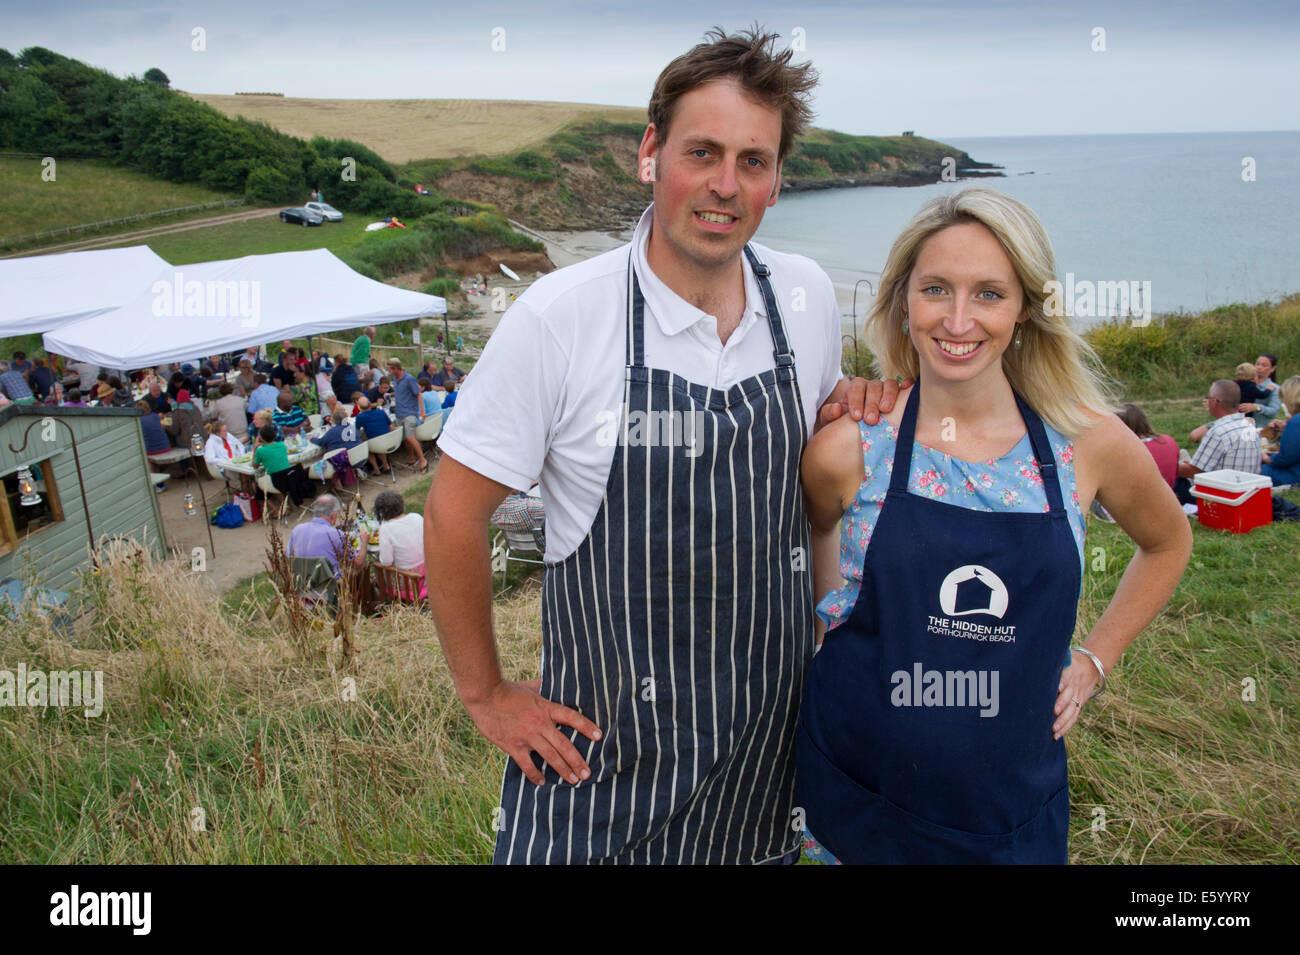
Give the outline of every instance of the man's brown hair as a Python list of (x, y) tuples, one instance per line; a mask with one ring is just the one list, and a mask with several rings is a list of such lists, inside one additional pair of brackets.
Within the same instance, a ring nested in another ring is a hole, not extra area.
[(787, 49), (778, 53), (772, 50), (779, 35), (764, 33), (756, 23), (751, 29), (730, 35), (718, 26), (706, 33), (706, 42), (697, 45), (668, 64), (658, 77), (648, 107), (649, 122), (654, 125), (658, 142), (662, 143), (667, 137), (677, 100), (683, 95), (716, 79), (734, 77), (747, 93), (763, 104), (780, 111), (783, 123), (777, 161), (783, 160), (789, 153), (796, 137), (806, 129), (813, 115), (807, 99), (818, 81), (818, 74), (809, 63), (791, 65), (792, 51)]

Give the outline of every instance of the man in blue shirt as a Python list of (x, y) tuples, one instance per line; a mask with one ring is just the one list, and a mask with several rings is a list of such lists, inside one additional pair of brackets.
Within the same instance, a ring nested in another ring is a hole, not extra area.
[(267, 375), (258, 372), (254, 377), (255, 386), (249, 397), (247, 411), (250, 416), (265, 408), (274, 410), (278, 404), (279, 390), (272, 385), (268, 384)]
[(359, 536), (360, 545), (353, 554), (344, 534), (336, 525), (343, 512), (338, 499), (330, 494), (323, 494), (316, 497), (312, 504), (313, 518), (311, 522), (297, 525), (293, 530), (286, 545), (286, 553), (288, 557), (310, 558), (315, 557), (327, 559), (334, 569), (336, 579), (340, 574), (338, 560), (341, 555), (359, 567), (364, 561), (370, 532), (363, 530)]
[[(387, 434), (391, 429), (388, 415), (381, 409), (372, 407), (368, 399), (363, 396), (357, 401), (355, 421), (359, 436), (367, 440)], [(370, 467), (377, 472), (387, 472), (391, 470), (386, 455), (371, 451), (369, 455)]]
[(394, 404), (394, 413), (404, 432), (404, 443), (408, 450), (412, 463), (418, 459), (420, 473), (427, 472), (428, 466), (419, 439), (415, 436), (416, 430), (425, 417), (424, 407), (420, 389), (416, 379), (404, 371), (400, 359), (393, 357), (388, 360), (387, 366), (393, 382)]
[(35, 403), (35, 399), (22, 372), (14, 369), (5, 367), (0, 362), (0, 389), (9, 400), (17, 404), (30, 404)]

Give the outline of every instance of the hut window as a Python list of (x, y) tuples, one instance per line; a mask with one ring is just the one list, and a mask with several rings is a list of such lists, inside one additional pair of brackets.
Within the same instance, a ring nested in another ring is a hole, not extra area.
[(4, 506), (0, 508), (0, 556), (14, 550), (22, 540), (64, 520), (59, 496), (53, 474), (52, 460), (47, 460), (29, 465), (34, 490), (40, 499), (38, 503), (26, 504), (21, 503), (23, 493), (20, 484), (20, 471), (12, 472), (3, 476)]

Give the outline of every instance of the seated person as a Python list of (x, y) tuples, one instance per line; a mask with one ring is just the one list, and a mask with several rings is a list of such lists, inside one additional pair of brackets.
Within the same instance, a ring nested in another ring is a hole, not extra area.
[(248, 419), (246, 414), (247, 400), (236, 393), (235, 387), (232, 383), (223, 380), (218, 387), (218, 397), (211, 407), (210, 419), (224, 422), (229, 432), (243, 443), (247, 438)]
[(1155, 461), (1164, 480), (1173, 489), (1177, 478), (1179, 455), (1179, 447), (1170, 435), (1156, 435), (1143, 411), (1136, 405), (1130, 403), (1123, 406), (1117, 416), (1139, 437)]
[(347, 401), (353, 393), (360, 391), (361, 387), (357, 372), (352, 365), (347, 362), (344, 355), (336, 355), (335, 367), (330, 379), (331, 389), (335, 395), (339, 397), (341, 401)]
[(218, 354), (209, 356), (207, 366), (212, 374), (223, 376), (233, 370), (229, 358), (224, 355)]
[(443, 399), (444, 393), (433, 388), (432, 381), (428, 378), (420, 377), (419, 382), (421, 390), (421, 397), (426, 417), (440, 411), (443, 405)]
[(1253, 474), (1260, 474), (1261, 457), (1258, 431), (1251, 420), (1237, 410), (1240, 405), (1240, 391), (1233, 380), (1219, 379), (1212, 384), (1208, 395), (1203, 399), (1206, 409), (1215, 420), (1208, 428), (1204, 438), (1189, 462), (1180, 462), (1174, 490), (1182, 504), (1196, 504), (1196, 499), (1190, 494), (1191, 480), (1199, 473), (1223, 469), (1231, 469)]
[(115, 407), (130, 407), (134, 402), (133, 394), (129, 385), (124, 383), (118, 376), (110, 376), (107, 382), (111, 393), (105, 403)]
[(455, 366), (452, 358), (448, 356), (443, 359), (441, 370), (432, 376), (431, 380), (434, 387), (441, 390), (447, 389), (448, 383), (459, 385), (467, 373)]
[(1291, 416), (1287, 422), (1281, 436), (1279, 449), (1275, 454), (1264, 454), (1261, 473), (1271, 478), (1274, 485), (1300, 485), (1300, 376), (1292, 376), (1279, 385), (1280, 401)]
[(153, 410), (160, 414), (165, 414), (171, 410), (172, 404), (168, 396), (164, 393), (162, 383), (154, 378), (148, 386), (148, 393), (144, 400), (148, 402)]
[(1264, 399), (1268, 396), (1265, 390), (1257, 386), (1255, 379), (1255, 366), (1249, 362), (1242, 362), (1236, 368), (1234, 373), (1235, 383), (1241, 388), (1242, 403), (1255, 403)]
[(360, 567), (364, 562), (370, 532), (363, 530), (359, 536), (361, 546), (352, 554), (346, 536), (338, 524), (344, 513), (338, 498), (331, 494), (322, 494), (312, 504), (313, 520), (294, 527), (286, 544), (286, 556), (301, 558), (326, 558), (334, 569), (336, 578), (341, 574), (339, 563), (340, 558)]
[(284, 441), (284, 434), (274, 423), (272, 409), (263, 409), (252, 415), (252, 422), (249, 436), (255, 440), (261, 429), (268, 426), (272, 427), (276, 435), (275, 440), (280, 441)]
[(427, 381), (431, 384), (434, 377), (438, 372), (439, 368), (438, 362), (431, 360), (424, 364), (417, 377), (417, 381), (422, 384)]
[(38, 402), (43, 402), (54, 394), (55, 377), (45, 358), (37, 358), (27, 377), (29, 387), (33, 395)]
[(234, 379), (232, 383), (235, 387), (236, 392), (246, 399), (257, 386), (254, 368), (250, 361), (245, 358), (240, 360), (238, 367), (238, 374)]
[(303, 409), (295, 404), (293, 394), (288, 389), (281, 391), (277, 399), (278, 408), (273, 412), (272, 420), (285, 437), (296, 435), (307, 425), (307, 416)]
[[(247, 450), (242, 442), (230, 433), (227, 424), (218, 418), (207, 425), (208, 436), (204, 450), (204, 456), (211, 473), (224, 480), (228, 477), (222, 463), (244, 454)], [(239, 474), (241, 489), (246, 493), (253, 493), (254, 485), (252, 478), (245, 474)]]
[(66, 407), (88, 407), (87, 402), (82, 399), (82, 394), (79, 388), (73, 387), (67, 391), (65, 398), (61, 404)]
[(292, 349), (283, 349), (280, 354), (278, 363), (271, 371), (269, 377), (270, 382), (280, 389), (292, 386), (296, 381), (296, 369), (294, 361), (294, 355)]
[[(34, 404), (36, 400), (29, 387), (25, 376), (21, 371), (15, 370), (11, 367), (6, 367), (0, 361), (0, 392), (12, 402), (16, 404)], [(20, 351), (14, 354), (22, 354)]]
[(376, 385), (364, 393), (372, 406), (384, 407), (390, 404), (392, 400), (392, 381), (386, 376), (378, 378)]
[(136, 402), (136, 407), (143, 413), (140, 421), (146, 453), (151, 456), (161, 454), (172, 450), (171, 443), (162, 425), (160, 416), (145, 399)]
[(265, 375), (256, 372), (254, 379), (256, 386), (250, 394), (248, 401), (248, 414), (254, 414), (263, 408), (274, 410), (277, 406), (280, 393), (277, 388), (269, 383)]
[(189, 447), (193, 435), (204, 433), (204, 423), (201, 414), (192, 401), (189, 392), (182, 388), (177, 395), (177, 400), (169, 415), (170, 421), (164, 423), (164, 429), (175, 447)]
[(502, 502), (491, 515), (490, 523), (502, 530), (532, 532), (540, 549), (544, 551), (545, 547), (544, 528), (544, 511), (542, 499), (525, 492), (512, 492)]
[(25, 351), (18, 350), (13, 352), (9, 370), (15, 371), (24, 376), (24, 379), (32, 369), (33, 365), (28, 360)]
[(350, 420), (344, 410), (340, 406), (331, 415), (330, 420), (331, 424), (321, 436), (310, 439), (312, 443), (321, 447), (327, 456), (340, 450), (346, 450), (356, 446), (362, 442), (357, 435), (356, 423)]
[[(387, 434), (391, 429), (391, 423), (387, 414), (381, 409), (372, 407), (368, 399), (363, 395), (358, 397), (356, 407), (358, 411), (355, 417), (355, 422), (359, 436), (367, 440)], [(377, 471), (387, 473), (391, 470), (386, 455), (373, 452), (369, 456), (371, 467)]]
[[(375, 499), (372, 512), (380, 524), (378, 531), (380, 564), (424, 575), (425, 566), (423, 536), (424, 524), (422, 515), (415, 513), (404, 513), (404, 502), (397, 492), (389, 490), (381, 492)], [(419, 599), (427, 599), (427, 582), (422, 579), (418, 593)]]
[[(1280, 396), (1275, 379), (1277, 363), (1276, 356), (1266, 353), (1259, 356), (1252, 367), (1246, 362), (1238, 366), (1236, 373), (1239, 377), (1249, 367), (1253, 368), (1252, 380), (1248, 381), (1249, 391), (1242, 391), (1242, 398), (1237, 410), (1252, 418), (1257, 429), (1267, 428), (1281, 409)], [(1210, 425), (1202, 425), (1191, 431), (1192, 441), (1201, 441)]]
[(315, 488), (300, 465), (290, 465), (287, 448), (283, 442), (276, 440), (274, 428), (268, 425), (262, 428), (255, 440), (254, 465), (264, 468), (273, 486), (282, 493), (287, 494), (296, 506), (301, 506), (303, 500), (314, 496)]
[(455, 405), (457, 397), (457, 383), (453, 380), (447, 379), (444, 386), (445, 395), (443, 399), (442, 408), (444, 412), (449, 412)]

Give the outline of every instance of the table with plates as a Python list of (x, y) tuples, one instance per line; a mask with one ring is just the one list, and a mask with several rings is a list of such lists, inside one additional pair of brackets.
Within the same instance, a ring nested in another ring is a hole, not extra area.
[[(321, 447), (310, 442), (310, 437), (319, 437), (324, 433), (323, 429), (297, 436), (286, 438), (285, 444), (288, 451), (288, 459), (291, 467), (296, 464), (307, 464), (319, 458), (324, 451)], [(218, 462), (217, 466), (226, 471), (255, 477), (262, 469), (253, 464), (253, 451), (240, 456)]]

